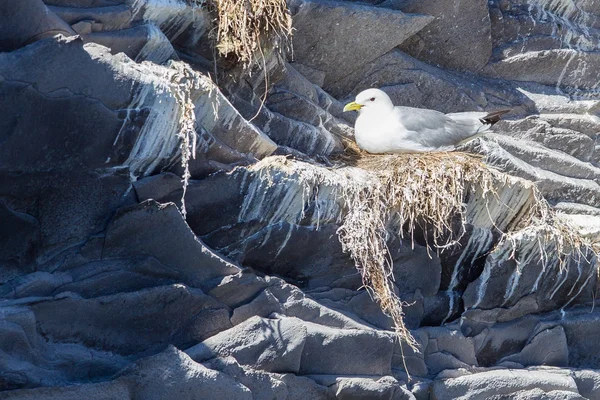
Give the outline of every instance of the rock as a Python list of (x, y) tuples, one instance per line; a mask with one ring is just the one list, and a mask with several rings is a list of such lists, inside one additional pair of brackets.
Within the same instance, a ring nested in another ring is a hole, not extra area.
[(600, 369), (600, 360), (597, 353), (594, 349), (595, 345), (594, 341), (587, 339), (591, 333), (596, 329), (597, 319), (595, 315), (589, 313), (589, 308), (585, 307), (581, 310), (575, 309), (564, 322), (560, 324), (564, 330), (568, 346), (569, 358), (569, 366), (577, 368), (587, 368)]
[(298, 373), (301, 368), (302, 355), (307, 339), (307, 330), (297, 318), (267, 319), (256, 317), (252, 317), (231, 329), (216, 335), (186, 351), (192, 359), (201, 362), (217, 357), (225, 357), (230, 356), (236, 359), (238, 363), (271, 372), (278, 372), (283, 373), (287, 372)]
[(111, 49), (112, 54), (124, 53), (131, 59), (139, 62), (144, 61), (149, 61), (159, 64), (163, 64), (170, 59), (177, 59), (175, 50), (165, 35), (157, 28), (153, 25), (142, 25), (114, 32), (89, 32), (80, 34), (85, 42), (91, 42), (103, 45)]
[(184, 400), (197, 398), (198, 393), (202, 393), (208, 399), (221, 399), (225, 398), (251, 400), (252, 396), (248, 389), (225, 374), (209, 369), (195, 362), (184, 353), (171, 346), (167, 350), (157, 355), (140, 360), (134, 365), (121, 372), (117, 381), (127, 382), (132, 394), (131, 400), (176, 398)]
[(34, 312), (41, 333), (56, 342), (69, 342), (77, 340), (89, 347), (130, 355), (144, 352), (147, 354), (162, 350), (170, 343), (180, 346), (189, 346), (230, 327), (229, 310), (224, 306), (198, 289), (190, 288), (180, 284), (176, 284), (89, 299), (82, 299), (75, 296), (42, 300), (30, 306)]
[(376, 380), (365, 378), (342, 378), (337, 380), (335, 387), (335, 391), (336, 399), (344, 400), (367, 399), (384, 399), (382, 398), (397, 400), (405, 399), (406, 400), (414, 400), (414, 396), (406, 389), (401, 386), (393, 377), (384, 377)]
[(569, 355), (568, 346), (564, 330), (560, 325), (556, 327), (544, 330), (534, 335), (518, 355), (508, 357), (504, 360), (517, 362), (525, 366), (537, 366), (542, 365), (562, 367), (569, 365)]
[(546, 85), (561, 87), (592, 88), (600, 78), (599, 73), (594, 69), (589, 69), (587, 65), (596, 65), (599, 61), (598, 54), (578, 51), (574, 49), (555, 49), (519, 54), (496, 62), (492, 62), (481, 71), (486, 75), (497, 78), (510, 79), (518, 81), (535, 82)]
[(507, 254), (512, 245), (507, 243), (503, 244), (488, 256), (482, 274), (467, 287), (463, 296), (466, 308), (481, 308), (488, 309), (498, 307), (514, 306), (523, 298), (529, 295), (535, 295), (535, 309), (539, 311), (546, 311), (554, 308), (558, 304), (567, 305), (577, 300), (581, 301), (590, 296), (590, 292), (595, 284), (589, 280), (596, 269), (582, 258), (567, 258), (562, 268), (558, 260), (554, 260), (551, 264), (544, 264), (540, 257), (540, 248), (532, 245), (526, 245), (530, 236), (538, 234), (531, 232), (525, 233), (516, 243), (516, 248), (519, 253), (519, 257), (530, 257), (525, 268), (519, 268), (514, 259), (506, 258), (501, 254)]
[[(537, 389), (547, 393), (553, 391), (569, 392), (578, 395), (577, 386), (571, 376), (550, 371), (534, 370), (495, 370), (444, 380), (434, 381), (431, 395), (439, 399), (451, 398), (456, 399), (486, 399), (501, 395), (509, 397), (515, 395), (521, 391)], [(564, 398), (562, 397), (548, 397), (552, 398)]]
[(5, 52), (15, 50), (39, 40), (61, 34), (68, 36), (75, 35), (75, 32), (70, 28), (68, 24), (47, 8), (41, 0), (25, 0), (16, 2), (5, 2), (1, 5), (0, 12), (1, 20), (0, 39), (0, 51)]
[(236, 274), (226, 276), (209, 291), (209, 294), (230, 307), (234, 308), (249, 302), (259, 294), (267, 285), (266, 281), (247, 270), (243, 270)]
[(573, 370), (573, 377), (577, 385), (577, 389), (582, 396), (589, 399), (598, 399), (600, 396), (600, 374), (598, 371), (590, 370)]
[[(135, 175), (149, 175), (158, 168), (173, 164), (178, 159), (180, 119), (183, 106), (177, 103), (176, 92), (182, 88), (174, 85), (173, 80), (186, 79), (191, 80), (190, 101), (194, 103), (199, 137), (198, 156), (191, 166), (192, 172), (199, 175), (215, 171), (220, 165), (243, 162), (272, 153), (277, 147), (269, 138), (241, 117), (218, 89), (209, 90), (213, 85), (208, 78), (188, 70), (179, 63), (164, 68), (153, 64), (138, 64), (122, 55), (113, 56), (107, 48), (93, 43), (84, 44), (78, 39), (48, 39), (0, 58), (0, 72), (5, 80), (2, 110), (8, 117), (3, 120), (3, 140), (0, 146), (1, 166), (27, 171), (54, 168), (104, 168), (123, 165), (129, 166)], [(161, 53), (155, 42), (153, 49), (140, 51), (148, 57)], [(45, 124), (61, 111), (67, 116), (50, 125)], [(27, 145), (33, 140), (41, 145), (33, 149)], [(215, 115), (212, 104), (220, 103)], [(13, 64), (14, 56), (21, 64)], [(42, 70), (39, 65), (50, 66)], [(78, 132), (87, 132), (84, 137)]]
[(125, 4), (117, 4), (98, 7), (91, 5), (91, 7), (83, 7), (79, 4), (70, 6), (62, 4), (59, 6), (50, 6), (49, 8), (59, 16), (59, 17), (70, 25), (73, 25), (81, 21), (92, 21), (104, 31), (116, 31), (126, 29), (131, 27), (133, 17), (132, 12), (132, 8)]
[(327, 373), (334, 374), (353, 375), (357, 374), (366, 375), (386, 375), (390, 373), (391, 358), (393, 351), (393, 339), (389, 336), (375, 330), (335, 329), (306, 322), (307, 336), (303, 351), (300, 371), (301, 375)]
[[(8, 207), (4, 202), (0, 202), (0, 220), (4, 221), (0, 229), (0, 242), (4, 243), (3, 247), (0, 251), (0, 258), (2, 265), (6, 268), (17, 267), (21, 267), (28, 264), (33, 261), (35, 254), (35, 250), (39, 243), (40, 235), (39, 222), (32, 216), (28, 214), (16, 211)], [(0, 278), (0, 282), (5, 280)]]
[[(131, 188), (129, 172), (124, 168), (107, 171), (70, 171), (58, 170), (50, 172), (40, 172), (27, 174), (6, 172), (0, 173), (0, 196), (12, 210), (5, 210), (5, 221), (13, 220), (16, 226), (23, 225), (21, 234), (23, 241), (9, 250), (13, 257), (21, 257), (22, 263), (26, 260), (33, 261), (30, 256), (35, 256), (38, 264), (51, 263), (52, 267), (57, 263), (62, 263), (60, 253), (73, 246), (82, 244), (92, 235), (102, 232), (111, 213), (122, 205), (131, 203), (132, 199), (127, 195)], [(26, 255), (18, 256), (13, 253), (20, 248), (29, 250), (29, 260)], [(34, 220), (31, 216), (39, 216)], [(14, 239), (18, 237), (11, 234)]]
[(205, 363), (205, 366), (226, 374), (230, 376), (250, 390), (253, 399), (257, 400), (266, 399), (288, 399), (288, 389), (287, 385), (278, 379), (279, 375), (270, 373), (241, 366), (231, 357), (225, 358), (217, 358)]
[(66, 292), (71, 292), (86, 298), (90, 298), (139, 290), (150, 287), (175, 283), (179, 278), (177, 271), (160, 264), (157, 260), (151, 257), (135, 257), (137, 258), (87, 262), (80, 266), (74, 267), (69, 265), (52, 273), (38, 271), (9, 281), (5, 284), (0, 285), (0, 293), (6, 298), (47, 297)]
[[(476, 0), (462, 1), (458, 3), (450, 1), (444, 1), (386, 0), (379, 6), (399, 9), (406, 13), (425, 14), (436, 16), (434, 20), (423, 29), (401, 44), (400, 48), (414, 57), (429, 63), (441, 65), (453, 70), (478, 72), (487, 64), (492, 52), (491, 26), (487, 3)], [(465, 40), (468, 36), (471, 40)]]
[(435, 375), (446, 369), (453, 369), (464, 368), (470, 366), (478, 366), (478, 362), (476, 357), (473, 339), (464, 337), (459, 331), (451, 330), (440, 327), (434, 328), (427, 328), (428, 340), (423, 350), (425, 362), (431, 375)]
[(51, 400), (66, 399), (79, 399), (83, 396), (88, 399), (95, 400), (121, 399), (126, 400), (155, 400), (169, 398), (176, 398), (184, 400), (197, 399), (197, 393), (202, 393), (205, 399), (220, 399), (225, 398), (249, 400), (253, 398), (248, 389), (227, 375), (207, 368), (194, 362), (184, 353), (171, 346), (162, 353), (142, 359), (120, 372), (114, 380), (107, 382), (61, 387), (54, 387), (12, 391), (4, 394), (3, 398), (14, 400), (25, 400), (42, 398)]
[(181, 177), (169, 172), (166, 172), (144, 178), (133, 182), (133, 186), (140, 202), (151, 199), (160, 201), (173, 192), (181, 190), (182, 186)]
[[(196, 285), (202, 285), (215, 278), (239, 272), (239, 268), (223, 259), (208, 248), (195, 236), (188, 226), (175, 205), (171, 203), (162, 204), (149, 200), (140, 204), (119, 210), (111, 222), (107, 230), (104, 248), (104, 258), (112, 258), (143, 255), (150, 255), (156, 258), (165, 265), (177, 270), (182, 278)], [(159, 231), (168, 232), (167, 236), (155, 236)]]
[(310, 378), (299, 376), (292, 374), (283, 374), (280, 379), (288, 386), (288, 400), (302, 400), (306, 399), (325, 400), (329, 400), (333, 398), (333, 395), (328, 388), (320, 385)]
[[(393, 272), (399, 293), (410, 293), (419, 290), (423, 296), (432, 296), (436, 294), (440, 288), (441, 270), (440, 258), (435, 254), (429, 255), (426, 247), (415, 244), (414, 246), (407, 240), (402, 240), (396, 250), (391, 253), (394, 264)], [(431, 276), (436, 278), (424, 280), (422, 276)]]
[(348, 73), (329, 90), (336, 97), (353, 97), (361, 91), (371, 87), (378, 87), (389, 93), (395, 105), (417, 107), (433, 109), (447, 113), (486, 108), (509, 108), (513, 105), (514, 113), (528, 113), (533, 109), (533, 103), (520, 93), (511, 88), (508, 84), (488, 81), (471, 81), (459, 75), (453, 74), (422, 62), (398, 50), (394, 49), (369, 63), (365, 64), (355, 71)]
[[(433, 17), (418, 15), (407, 15), (397, 11), (333, 1), (303, 1), (299, 0), (289, 3), (296, 32), (293, 38), (294, 60), (302, 64), (325, 73), (324, 89), (328, 91), (344, 76), (357, 70), (362, 66), (389, 51), (423, 28), (431, 21)], [(333, 26), (331, 21), (337, 21)]]
[(232, 325), (237, 325), (242, 322), (252, 317), (252, 316), (267, 317), (273, 313), (283, 313), (283, 309), (277, 298), (274, 297), (268, 289), (265, 289), (254, 299), (248, 304), (243, 305), (235, 309), (231, 318)]

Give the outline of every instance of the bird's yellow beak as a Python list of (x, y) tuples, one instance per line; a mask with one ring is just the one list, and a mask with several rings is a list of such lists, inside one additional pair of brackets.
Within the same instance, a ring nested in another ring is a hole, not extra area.
[(343, 110), (343, 112), (359, 110), (363, 107), (362, 105), (355, 102), (351, 102), (351, 103), (346, 104)]

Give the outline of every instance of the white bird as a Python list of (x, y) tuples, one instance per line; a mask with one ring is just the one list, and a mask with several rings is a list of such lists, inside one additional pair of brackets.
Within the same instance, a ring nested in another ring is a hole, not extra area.
[(452, 150), (458, 145), (471, 140), (480, 135), (500, 120), (501, 116), (511, 110), (504, 110), (492, 112), (466, 112), (446, 114), (434, 110), (395, 106), (387, 94), (381, 90), (373, 88), (358, 93), (355, 101), (347, 104), (344, 108), (343, 112), (357, 110), (359, 114), (355, 124), (355, 140), (360, 148), (370, 153), (392, 153), (442, 151)]

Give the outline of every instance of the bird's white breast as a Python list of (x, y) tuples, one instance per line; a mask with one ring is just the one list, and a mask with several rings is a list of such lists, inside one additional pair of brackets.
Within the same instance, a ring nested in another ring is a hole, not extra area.
[(355, 126), (355, 138), (357, 143), (360, 148), (371, 153), (387, 153), (396, 152), (402, 150), (410, 150), (415, 144), (408, 139), (409, 133), (397, 118), (395, 118), (393, 113), (386, 113), (366, 110), (358, 116)]

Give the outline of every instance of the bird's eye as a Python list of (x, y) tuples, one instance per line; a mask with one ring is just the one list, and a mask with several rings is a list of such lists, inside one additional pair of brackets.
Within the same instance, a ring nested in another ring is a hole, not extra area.
[(375, 101), (375, 97), (371, 97), (373, 98), (370, 98), (370, 101)]

